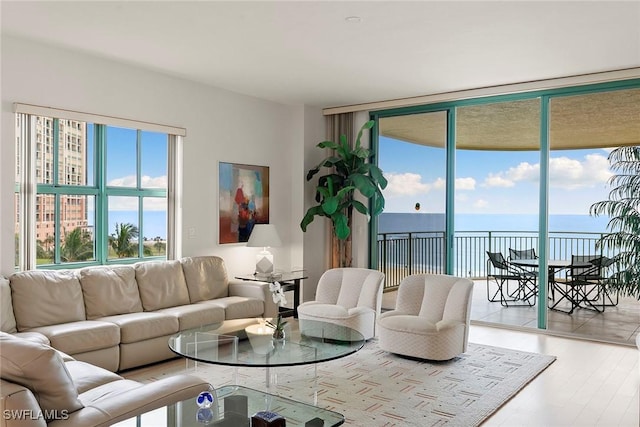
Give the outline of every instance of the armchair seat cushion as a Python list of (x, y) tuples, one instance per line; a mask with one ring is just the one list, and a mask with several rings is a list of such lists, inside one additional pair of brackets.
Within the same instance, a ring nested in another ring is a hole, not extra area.
[(316, 317), (320, 320), (327, 318), (342, 319), (349, 317), (349, 311), (342, 306), (330, 304), (324, 304), (313, 301), (309, 302), (306, 302), (298, 306), (298, 312), (302, 311), (305, 317)]
[(435, 332), (438, 330), (435, 323), (431, 322), (424, 318), (419, 316), (403, 315), (397, 315), (395, 316), (381, 317), (377, 325), (382, 328), (383, 327), (389, 331), (404, 332), (419, 335), (424, 335)]

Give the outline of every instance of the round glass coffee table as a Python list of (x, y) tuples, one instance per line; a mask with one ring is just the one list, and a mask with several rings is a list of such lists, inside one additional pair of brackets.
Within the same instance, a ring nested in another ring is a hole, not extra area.
[[(354, 353), (361, 349), (365, 342), (363, 335), (357, 331), (350, 328), (326, 322), (307, 320), (290, 320), (285, 329), (285, 340), (277, 341), (272, 338), (272, 330), (258, 319), (234, 319), (177, 333), (169, 338), (169, 348), (178, 355), (199, 362), (238, 367), (266, 367), (266, 385), (268, 392), (277, 381), (277, 376), (271, 376), (271, 368), (313, 364), (317, 379), (317, 363), (341, 358)], [(234, 375), (234, 381), (237, 385), (237, 368)]]

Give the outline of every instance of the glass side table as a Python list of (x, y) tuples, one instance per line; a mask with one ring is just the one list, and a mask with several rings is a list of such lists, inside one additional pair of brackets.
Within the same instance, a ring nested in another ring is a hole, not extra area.
[(261, 275), (252, 273), (243, 275), (235, 276), (236, 279), (251, 281), (256, 281), (272, 283), (278, 281), (281, 285), (283, 292), (292, 291), (294, 295), (292, 308), (282, 307), (278, 308), (282, 317), (287, 317), (291, 316), (298, 318), (297, 309), (300, 303), (300, 294), (301, 280), (308, 278), (304, 271), (300, 270), (301, 271), (283, 272), (278, 272), (268, 275)]

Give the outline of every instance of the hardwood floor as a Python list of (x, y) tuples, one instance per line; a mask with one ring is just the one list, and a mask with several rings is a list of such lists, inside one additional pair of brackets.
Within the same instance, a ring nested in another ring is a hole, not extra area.
[(537, 352), (557, 356), (555, 362), (494, 414), (482, 426), (502, 426), (506, 427), (525, 426), (563, 427), (568, 426), (624, 426), (634, 427), (640, 425), (639, 408), (640, 399), (639, 390), (639, 351), (634, 347), (616, 344), (610, 344), (553, 336), (540, 333), (515, 331), (483, 326), (472, 325), (470, 332), (470, 341), (525, 351)]

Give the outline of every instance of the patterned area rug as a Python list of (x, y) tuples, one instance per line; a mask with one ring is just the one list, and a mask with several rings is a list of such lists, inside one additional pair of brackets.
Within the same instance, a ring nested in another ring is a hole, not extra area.
[[(455, 426), (466, 427), (479, 425), (554, 361), (556, 357), (470, 343), (467, 353), (447, 362), (427, 362), (404, 358), (380, 350), (375, 339), (371, 340), (357, 353), (344, 358), (317, 365), (317, 378), (313, 366), (271, 369), (271, 374), (277, 373), (277, 394), (308, 403), (317, 401), (317, 405), (344, 414), (346, 419), (345, 425), (360, 426), (421, 426)], [(196, 368), (188, 361), (191, 372), (209, 381), (215, 387), (233, 383), (234, 368), (199, 363)], [(129, 372), (126, 377), (143, 381), (149, 381), (185, 370), (185, 360), (177, 360), (164, 364)], [(238, 372), (238, 383), (252, 388), (265, 390), (266, 372), (261, 368), (244, 368)]]

